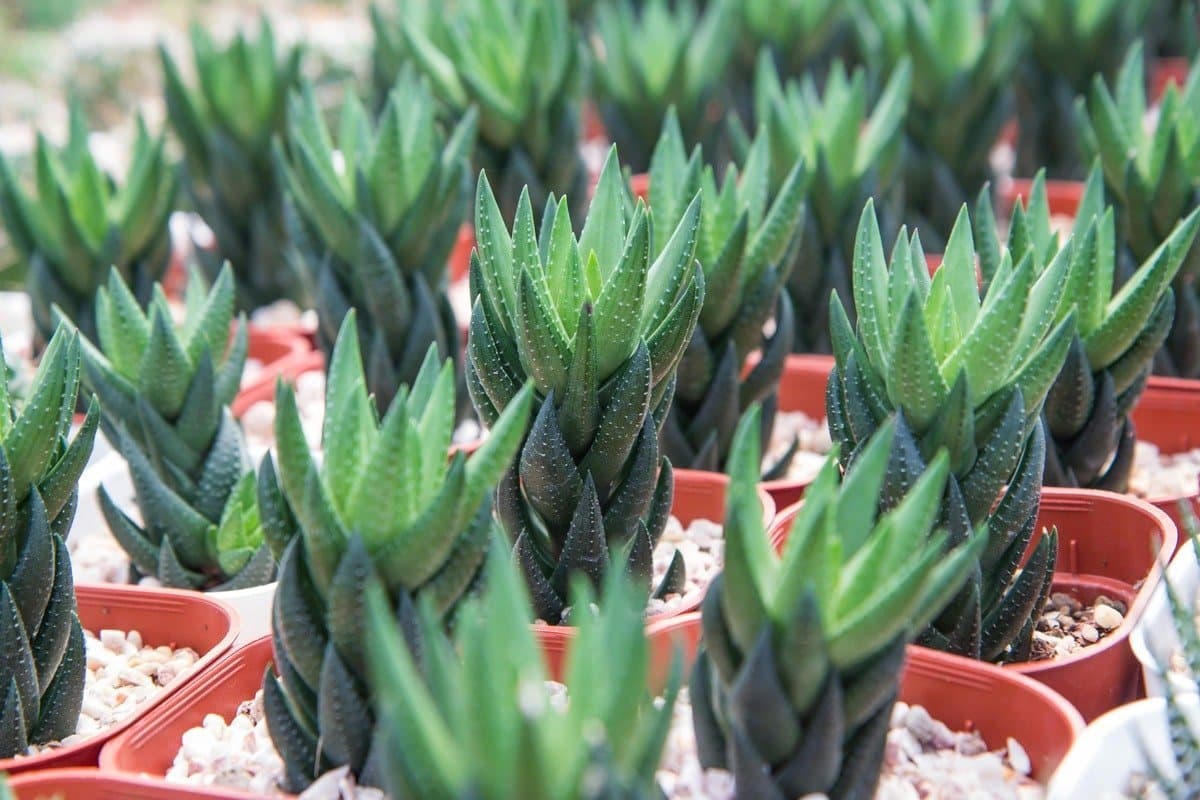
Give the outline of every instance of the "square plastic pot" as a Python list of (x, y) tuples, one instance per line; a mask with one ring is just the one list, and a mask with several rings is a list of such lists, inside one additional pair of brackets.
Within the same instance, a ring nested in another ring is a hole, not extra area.
[[(1146, 389), (1133, 410), (1132, 416), (1138, 439), (1156, 445), (1163, 454), (1181, 453), (1200, 447), (1200, 381), (1156, 376), (1150, 376)], [(1182, 530), (1179, 504), (1182, 500), (1189, 504), (1194, 512), (1200, 513), (1200, 480), (1192, 492), (1184, 496), (1162, 496), (1149, 498), (1150, 502), (1167, 513)], [(1180, 537), (1180, 544), (1187, 538)]]
[(229, 649), (237, 634), (238, 622), (237, 613), (223, 603), (196, 593), (122, 586), (80, 586), (76, 587), (79, 616), (83, 627), (97, 634), (100, 629), (138, 630), (147, 645), (168, 645), (193, 648), (201, 656), (191, 670), (144, 704), (127, 719), (84, 741), (29, 757), (0, 760), (0, 770), (9, 774), (71, 766), (95, 766), (104, 744), (133, 727), (205, 673), (208, 667)]
[[(1064, 592), (1087, 604), (1101, 595), (1122, 601), (1127, 607), (1124, 622), (1102, 640), (1071, 655), (1056, 659), (1005, 665), (1003, 669), (1028, 676), (1059, 692), (1089, 720), (1136, 697), (1139, 666), (1128, 641), (1135, 622), (1143, 613), (1169, 553), (1173, 552), (1178, 531), (1168, 515), (1142, 500), (1114, 493), (1045, 487), (1042, 494), (1036, 531), (1057, 527), (1059, 537), (1054, 591)], [(799, 506), (794, 506), (778, 513), (774, 538), (781, 547)]]
[(46, 800), (51, 797), (60, 800), (210, 800), (226, 796), (205, 790), (167, 784), (162, 781), (130, 775), (113, 775), (96, 769), (72, 768), (25, 774), (10, 780), (10, 787), (18, 800)]
[(293, 331), (285, 329), (266, 328), (250, 325), (249, 332), (248, 358), (259, 361), (263, 366), (252, 380), (241, 387), (231, 406), (234, 416), (240, 416), (255, 400), (272, 397), (277, 378), (293, 378), (302, 372), (314, 368), (315, 356), (311, 341)]

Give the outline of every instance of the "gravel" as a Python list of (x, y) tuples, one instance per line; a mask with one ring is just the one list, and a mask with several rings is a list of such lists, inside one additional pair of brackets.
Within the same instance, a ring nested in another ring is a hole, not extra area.
[(1034, 634), (1031, 660), (1036, 661), (1068, 656), (1102, 640), (1122, 624), (1127, 610), (1125, 604), (1101, 595), (1091, 604), (1084, 604), (1067, 594), (1056, 592), (1051, 595), (1037, 624)]
[(829, 431), (824, 419), (816, 420), (799, 411), (781, 411), (776, 414), (771, 439), (763, 460), (764, 467), (772, 466), (785, 454), (794, 441), (798, 440), (798, 447), (783, 479), (808, 483), (814, 479), (825, 462), (832, 445)]
[(283, 795), (280, 785), (284, 772), (283, 763), (270, 738), (262, 702), (263, 693), (260, 689), (251, 700), (242, 702), (233, 718), (228, 722), (218, 714), (207, 714), (200, 727), (192, 728), (183, 734), (180, 748), (166, 776), (167, 781), (198, 786), (235, 788), (266, 795)]
[(127, 719), (143, 705), (164, 691), (166, 687), (193, 668), (199, 657), (195, 650), (165, 645), (154, 647), (144, 644), (141, 634), (136, 629), (128, 632), (102, 628), (97, 635), (84, 630), (87, 659), (84, 698), (76, 733), (61, 741), (30, 747), (29, 756), (77, 743), (97, 734)]
[(653, 571), (652, 588), (656, 588), (664, 577), (676, 551), (682, 554), (686, 571), (686, 585), (683, 593), (671, 593), (660, 599), (650, 599), (646, 609), (649, 616), (677, 613), (683, 605), (685, 597), (689, 599), (706, 587), (720, 570), (723, 564), (723, 525), (707, 519), (695, 519), (685, 528), (673, 514), (669, 519), (653, 555)]
[(1196, 494), (1200, 485), (1200, 448), (1173, 454), (1162, 454), (1156, 446), (1148, 442), (1138, 441), (1135, 453), (1135, 463), (1130, 482), (1129, 493), (1142, 498), (1180, 497)]
[[(876, 800), (917, 800), (921, 798), (970, 798), (974, 800), (1035, 800), (1044, 796), (1043, 788), (1030, 778), (1031, 760), (1019, 743), (1010, 738), (1003, 749), (991, 752), (976, 732), (952, 732), (945, 724), (932, 718), (926, 709), (900, 702), (893, 711), (882, 775), (875, 796)], [(657, 775), (660, 784), (669, 800), (732, 800), (735, 796), (733, 776), (724, 770), (701, 768), (696, 752), (690, 702), (685, 689), (680, 695), (673, 713), (672, 724)], [(809, 795), (810, 800), (824, 795)]]

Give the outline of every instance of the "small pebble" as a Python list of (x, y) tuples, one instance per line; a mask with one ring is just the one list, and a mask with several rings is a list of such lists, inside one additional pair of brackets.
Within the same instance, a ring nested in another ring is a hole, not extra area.
[(1124, 618), (1122, 614), (1114, 608), (1108, 605), (1100, 604), (1095, 607), (1093, 613), (1095, 622), (1098, 627), (1106, 631), (1110, 631), (1117, 628), (1124, 622)]

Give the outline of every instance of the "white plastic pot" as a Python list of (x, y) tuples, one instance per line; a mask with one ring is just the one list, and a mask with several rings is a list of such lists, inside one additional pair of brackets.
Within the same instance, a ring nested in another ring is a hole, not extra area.
[[(1179, 650), (1179, 641), (1172, 618), (1171, 608), (1165, 585), (1160, 584), (1155, 590), (1141, 618), (1137, 623), (1130, 637), (1131, 648), (1141, 665), (1148, 698), (1162, 697), (1165, 693), (1164, 670), (1168, 668), (1172, 655)], [(1194, 549), (1190, 544), (1184, 544), (1173, 558), (1165, 574), (1175, 594), (1194, 615), (1194, 603), (1200, 584), (1200, 569)], [(1193, 693), (1197, 691), (1195, 681), (1188, 676), (1167, 671), (1177, 692)]]
[(240, 618), (238, 634), (233, 646), (235, 648), (272, 633), (272, 614), (273, 600), (277, 585), (276, 580), (268, 584), (232, 591), (215, 591), (204, 593), (209, 597), (225, 602), (236, 610)]
[[(1087, 727), (1063, 760), (1049, 783), (1046, 800), (1106, 800), (1125, 797), (1131, 779), (1136, 775), (1163, 774), (1168, 780), (1179, 776), (1171, 752), (1166, 713), (1166, 701), (1162, 698), (1153, 698), (1118, 707), (1098, 718)], [(1200, 736), (1200, 697), (1191, 695), (1180, 699), (1180, 705), (1194, 733)]]

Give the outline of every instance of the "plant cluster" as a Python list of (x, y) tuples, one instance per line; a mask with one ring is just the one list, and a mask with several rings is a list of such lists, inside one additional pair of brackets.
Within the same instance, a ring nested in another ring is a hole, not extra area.
[[(473, 307), (466, 365), (467, 383), (476, 412), (491, 427), (530, 381), (534, 390), (534, 420), (516, 459), (497, 488), (497, 510), (532, 592), (536, 616), (555, 625), (563, 621), (571, 573), (584, 572), (598, 590), (612, 550), (629, 550), (629, 569), (649, 585), (653, 551), (668, 520), (673, 491), (672, 464), (660, 454), (659, 432), (671, 407), (677, 372), (705, 303), (705, 274), (695, 261), (701, 216), (700, 199), (692, 199), (673, 228), (658, 229), (642, 201), (632, 202), (613, 149), (609, 154), (579, 238), (572, 231), (567, 199), (549, 200), (537, 229), (529, 193), (523, 193), (510, 234), (488, 181), (481, 175), (476, 208), (477, 249), (470, 260)], [(679, 554), (656, 594), (672, 590), (683, 575)]]

